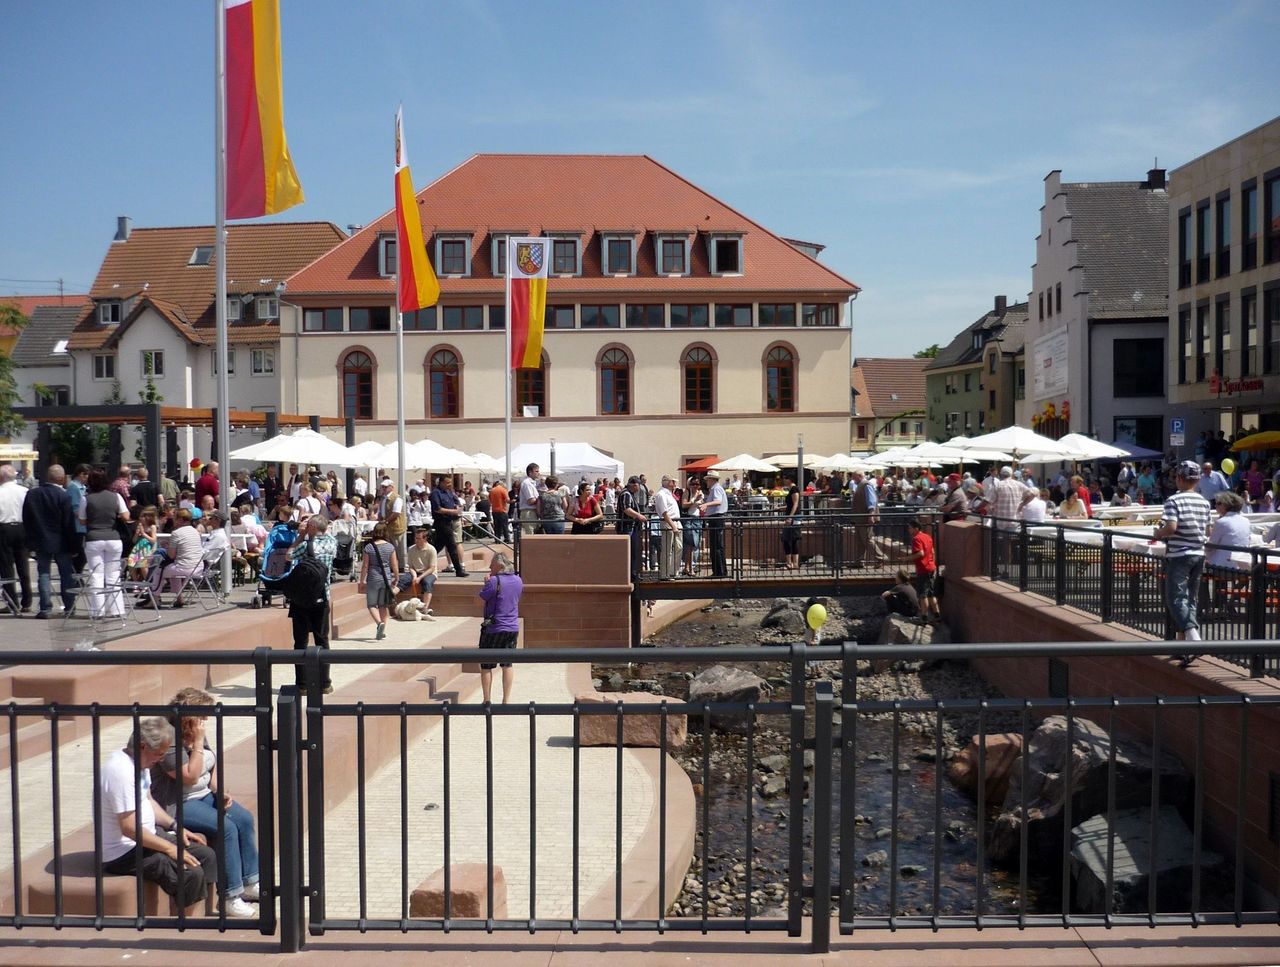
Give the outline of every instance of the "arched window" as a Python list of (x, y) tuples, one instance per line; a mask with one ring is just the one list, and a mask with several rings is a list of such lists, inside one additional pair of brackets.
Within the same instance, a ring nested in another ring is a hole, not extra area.
[(796, 407), (795, 366), (796, 358), (792, 349), (785, 345), (780, 344), (772, 347), (766, 352), (764, 363), (765, 391), (766, 412), (794, 412)]
[(370, 355), (362, 350), (352, 350), (347, 353), (340, 363), (342, 401), (342, 414), (344, 418), (349, 417), (363, 420), (374, 419), (374, 364)]
[(540, 358), (539, 365), (537, 369), (520, 369), (515, 371), (514, 416), (547, 417), (548, 411), (547, 377), (548, 356), (543, 352)]
[(428, 369), (429, 401), (429, 417), (435, 419), (461, 417), (461, 365), (459, 357), (453, 349), (441, 348), (432, 352), (429, 358)]
[(632, 361), (627, 349), (614, 346), (605, 348), (598, 358), (597, 363), (599, 374), (599, 414), (604, 415), (629, 415), (632, 411), (632, 402), (631, 379)]
[(696, 345), (688, 348), (682, 358), (683, 394), (683, 410), (687, 413), (713, 413), (715, 404), (714, 389), (714, 368), (715, 360), (709, 348), (704, 346)]

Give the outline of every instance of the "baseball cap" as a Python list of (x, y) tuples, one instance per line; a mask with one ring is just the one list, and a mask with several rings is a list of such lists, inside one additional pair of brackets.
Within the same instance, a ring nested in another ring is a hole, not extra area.
[(1192, 480), (1201, 478), (1202, 472), (1199, 464), (1192, 460), (1184, 460), (1179, 463), (1177, 470), (1177, 476), (1182, 479)]

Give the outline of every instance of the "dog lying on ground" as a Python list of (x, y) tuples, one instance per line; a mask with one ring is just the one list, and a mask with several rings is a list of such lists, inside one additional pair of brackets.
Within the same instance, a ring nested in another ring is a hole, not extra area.
[(417, 598), (409, 598), (397, 604), (394, 609), (395, 617), (400, 620), (407, 621), (434, 620), (434, 616), (429, 614), (422, 601)]

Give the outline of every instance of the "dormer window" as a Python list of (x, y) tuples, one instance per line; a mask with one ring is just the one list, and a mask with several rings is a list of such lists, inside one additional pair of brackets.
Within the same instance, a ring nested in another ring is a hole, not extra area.
[(664, 275), (689, 275), (689, 238), (683, 235), (661, 234), (655, 237), (656, 261), (660, 273)]
[(711, 275), (738, 275), (742, 273), (742, 236), (717, 235), (712, 234), (707, 237)]
[(558, 237), (552, 236), (552, 258), (551, 273), (557, 275), (580, 275), (581, 271), (580, 246), (578, 237)]
[(122, 303), (117, 300), (112, 300), (99, 303), (98, 308), (98, 320), (101, 325), (114, 325), (120, 323), (122, 314)]
[(279, 313), (279, 305), (277, 297), (263, 297), (256, 298), (255, 314), (258, 321), (273, 320), (278, 319)]
[(983, 347), (985, 339), (985, 334), (980, 331), (973, 333), (972, 341), (972, 348), (975, 350), (981, 350)]
[(242, 316), (242, 302), (240, 298), (233, 296), (226, 299), (226, 321), (231, 322), (241, 321)]
[(210, 245), (202, 245), (194, 248), (188, 263), (189, 266), (205, 266), (210, 265), (214, 251), (214, 246)]
[(493, 267), (493, 276), (498, 277), (505, 277), (507, 269), (506, 259), (507, 247), (507, 236), (493, 236), (491, 243), (491, 263)]
[(437, 236), (436, 241), (436, 258), (435, 263), (439, 275), (457, 277), (469, 277), (471, 273), (471, 238), (466, 236)]
[(633, 275), (635, 271), (635, 240), (633, 236), (625, 235), (601, 235), (601, 260), (605, 275)]
[(397, 241), (395, 235), (380, 235), (377, 240), (379, 275), (384, 278), (390, 278), (395, 276), (397, 271)]

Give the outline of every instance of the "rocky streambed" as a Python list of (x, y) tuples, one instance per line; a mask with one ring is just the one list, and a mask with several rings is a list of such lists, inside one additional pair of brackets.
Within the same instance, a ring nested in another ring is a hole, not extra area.
[[(1014, 876), (990, 866), (978, 869), (975, 804), (942, 776), (949, 762), (978, 729), (976, 713), (902, 713), (895, 719), (892, 714), (858, 714), (856, 724), (856, 773), (852, 802), (840, 802), (840, 753), (833, 762), (833, 878), (839, 874), (841, 809), (853, 812), (853, 839), (847, 851), (854, 868), (855, 909), (859, 915), (928, 915), (934, 912), (933, 879), (935, 861), (939, 868), (938, 914), (975, 913), (981, 892), (983, 913), (1015, 913), (1023, 901)], [(690, 717), (688, 743), (672, 753), (688, 772), (697, 795), (698, 825), (695, 859), (671, 914), (687, 916), (710, 915), (767, 917), (785, 913), (790, 825), (800, 819), (791, 814), (786, 714), (757, 716), (749, 741), (744, 721), (714, 723), (708, 730), (699, 718)], [(728, 662), (710, 674), (699, 666), (656, 665), (641, 660), (624, 669), (599, 667), (594, 672), (601, 690), (651, 692), (681, 699), (719, 701), (758, 695), (758, 701), (790, 702), (789, 664), (776, 662)], [(791, 643), (803, 633), (802, 601), (743, 601), (719, 603), (663, 630), (645, 644), (672, 647)], [(859, 702), (993, 696), (991, 688), (962, 663), (916, 664), (879, 670), (859, 661), (856, 687)], [(854, 598), (824, 601), (828, 611), (827, 640), (876, 641), (884, 614), (880, 601)], [(838, 700), (843, 686), (840, 662), (821, 662), (809, 667), (804, 698), (811, 709), (817, 682), (832, 681)], [(805, 864), (811, 862), (813, 751), (805, 752)], [(1015, 722), (988, 712), (983, 726), (989, 732), (1017, 726)], [(1034, 883), (1025, 901), (1033, 908), (1039, 884)], [(855, 723), (841, 721), (837, 706), (836, 729), (849, 729)], [(943, 761), (937, 761), (939, 726)]]

